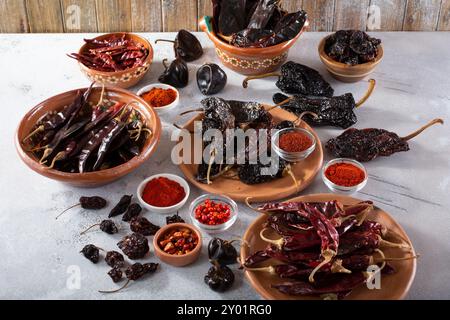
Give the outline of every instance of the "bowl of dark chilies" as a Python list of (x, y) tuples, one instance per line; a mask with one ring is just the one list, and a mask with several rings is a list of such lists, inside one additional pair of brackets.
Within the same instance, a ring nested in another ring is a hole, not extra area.
[(327, 69), (333, 77), (340, 81), (350, 83), (359, 81), (371, 74), (382, 60), (384, 55), (384, 51), (381, 44), (381, 40), (371, 37), (366, 33), (362, 31), (352, 30), (341, 30), (322, 39), (319, 45), (319, 55), (321, 60), (325, 65)]
[(243, 75), (255, 75), (272, 72), (280, 67), (287, 59), (289, 50), (306, 30), (309, 24), (306, 12), (302, 10), (290, 13), (281, 8), (279, 0), (243, 1), (218, 0), (213, 2), (213, 17), (207, 16), (202, 18), (199, 24), (201, 30), (206, 33), (215, 46), (217, 55), (225, 66)]
[(160, 139), (161, 123), (156, 113), (144, 100), (130, 92), (117, 88), (100, 88), (92, 87), (69, 91), (55, 96), (39, 104), (28, 112), (22, 119), (18, 127), (15, 138), (16, 149), (23, 162), (35, 172), (48, 178), (80, 187), (95, 187), (112, 182), (132, 172), (144, 163), (155, 150)]
[(149, 70), (153, 60), (154, 51), (149, 41), (142, 37), (131, 33), (110, 33), (91, 39), (84, 39), (85, 43), (80, 49), (78, 53), (73, 53), (67, 56), (78, 61), (81, 70), (89, 80), (102, 84), (126, 89), (135, 85), (142, 79)]

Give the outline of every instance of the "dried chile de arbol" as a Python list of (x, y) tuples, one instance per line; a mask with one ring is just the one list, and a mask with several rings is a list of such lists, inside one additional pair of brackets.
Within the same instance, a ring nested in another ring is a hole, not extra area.
[(189, 81), (189, 70), (187, 65), (185, 61), (177, 57), (170, 65), (167, 65), (167, 59), (163, 59), (163, 63), (165, 70), (159, 78), (159, 82), (166, 84), (171, 85), (176, 88), (183, 88), (187, 86)]
[(111, 220), (103, 220), (101, 223), (97, 224), (95, 224), (91, 226), (81, 233), (82, 235), (86, 233), (95, 227), (99, 226), (101, 231), (111, 235), (118, 233), (118, 229), (115, 223)]
[(82, 253), (84, 257), (92, 262), (92, 263), (97, 264), (99, 261), (100, 255), (100, 251), (101, 249), (94, 245), (90, 244), (88, 245), (87, 245), (82, 249), (80, 253)]
[[(155, 273), (157, 270), (159, 266), (159, 264), (155, 263), (149, 263), (143, 264), (139, 263), (135, 263), (127, 268), (125, 271), (125, 274), (127, 278), (127, 282), (120, 288), (115, 290), (109, 291), (98, 291), (101, 293), (116, 293), (124, 289), (128, 286), (131, 281), (136, 281), (142, 278), (146, 275)], [(113, 277), (113, 281), (116, 282), (114, 279)]]
[(112, 209), (109, 215), (109, 218), (115, 217), (125, 213), (130, 205), (132, 200), (133, 195), (124, 195), (120, 200), (118, 204)]
[(223, 90), (226, 85), (227, 81), (227, 76), (225, 72), (216, 64), (211, 63), (207, 63), (202, 66), (198, 69), (197, 76), (197, 83), (200, 91), (205, 95), (213, 95), (218, 93)]
[(139, 216), (139, 215), (142, 211), (142, 207), (138, 204), (136, 203), (134, 203), (130, 205), (125, 213), (122, 218), (122, 221), (126, 222), (130, 222), (133, 218)]
[(152, 236), (156, 234), (159, 231), (160, 227), (155, 225), (152, 223), (147, 219), (144, 217), (139, 216), (132, 218), (132, 219), (130, 223), (130, 228), (133, 232), (141, 234), (145, 236)]
[(399, 152), (405, 152), (410, 150), (408, 141), (414, 138), (430, 127), (436, 124), (442, 124), (444, 123), (442, 119), (435, 119), (417, 131), (405, 137), (399, 137), (396, 133), (381, 129), (349, 129), (336, 138), (329, 140), (326, 147), (331, 153), (338, 157), (351, 158), (363, 162), (371, 161), (380, 156), (387, 157)]
[(219, 238), (214, 238), (209, 242), (208, 249), (208, 254), (210, 261), (214, 262), (215, 261), (222, 266), (231, 265), (237, 263), (238, 255), (236, 248), (233, 245), (233, 241), (229, 241), (223, 240)]
[(173, 43), (176, 58), (179, 58), (187, 62), (191, 62), (196, 60), (200, 58), (203, 54), (203, 49), (199, 41), (195, 35), (186, 30), (182, 29), (178, 33), (174, 41), (162, 39), (156, 40), (155, 43), (162, 42), (169, 42)]
[(209, 270), (207, 274), (204, 279), (205, 283), (214, 291), (221, 292), (225, 292), (231, 288), (235, 280), (235, 276), (232, 270), (226, 266), (222, 266), (217, 263), (215, 263)]
[(275, 85), (282, 91), (287, 94), (299, 94), (308, 96), (325, 97), (332, 97), (334, 93), (334, 90), (328, 82), (315, 70), (304, 65), (289, 61), (281, 67), (281, 72), (278, 72), (255, 76), (251, 76), (246, 78), (243, 83), (244, 88), (248, 88), (248, 82), (254, 79), (257, 79), (269, 77), (278, 77), (278, 80)]
[(105, 261), (108, 265), (109, 266), (113, 268), (123, 268), (125, 265), (125, 261), (124, 256), (120, 253), (116, 251), (108, 251), (105, 257)]
[(84, 209), (89, 210), (100, 210), (106, 207), (107, 203), (107, 202), (104, 198), (96, 196), (92, 196), (94, 197), (82, 197), (79, 199), (79, 203), (70, 207), (59, 214), (56, 218), (57, 219), (63, 214), (69, 210), (76, 207), (80, 206)]
[(125, 236), (117, 245), (129, 259), (134, 260), (142, 259), (149, 252), (150, 248), (149, 249), (148, 239), (142, 235), (137, 233), (133, 233), (133, 234)]

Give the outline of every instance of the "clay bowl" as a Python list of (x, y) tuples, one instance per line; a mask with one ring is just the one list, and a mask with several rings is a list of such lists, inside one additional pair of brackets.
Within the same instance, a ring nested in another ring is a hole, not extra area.
[(325, 45), (326, 41), (330, 36), (323, 38), (318, 47), (319, 55), (321, 60), (325, 65), (327, 69), (334, 78), (340, 81), (348, 83), (352, 83), (357, 82), (362, 80), (371, 74), (382, 60), (384, 55), (384, 51), (382, 45), (379, 46), (379, 50), (378, 55), (374, 61), (366, 63), (353, 66), (344, 63), (338, 62), (329, 57), (325, 52)]
[(231, 45), (218, 38), (213, 30), (213, 17), (205, 16), (200, 20), (199, 25), (200, 29), (205, 32), (214, 44), (217, 55), (223, 64), (230, 69), (236, 72), (247, 76), (258, 75), (272, 72), (278, 69), (281, 65), (287, 61), (288, 53), (290, 49), (307, 29), (309, 25), (309, 21), (306, 21), (305, 25), (299, 34), (293, 39), (277, 45), (275, 46), (264, 48), (239, 48)]
[[(202, 236), (200, 231), (193, 226), (188, 224), (182, 223), (174, 223), (166, 226), (160, 229), (155, 236), (153, 240), (154, 251), (156, 256), (163, 262), (176, 267), (183, 267), (191, 264), (195, 262), (199, 257), (201, 253), (202, 245)], [(178, 256), (176, 255), (171, 255), (163, 251), (160, 247), (159, 242), (165, 234), (166, 234), (175, 228), (186, 228), (192, 230), (197, 236), (199, 240), (197, 247), (192, 251), (187, 254)]]
[[(79, 187), (95, 187), (107, 184), (116, 180), (132, 172), (150, 158), (151, 154), (155, 151), (160, 139), (161, 129), (161, 123), (159, 118), (155, 111), (141, 98), (126, 90), (115, 88), (106, 88), (107, 98), (114, 101), (120, 101), (126, 103), (134, 101), (139, 102), (132, 105), (141, 115), (146, 122), (147, 126), (152, 130), (153, 136), (146, 142), (140, 155), (126, 163), (113, 168), (96, 172), (81, 173), (68, 173), (48, 168), (40, 163), (33, 155), (25, 150), (21, 142), (31, 131), (36, 122), (44, 116), (47, 112), (61, 109), (62, 107), (71, 103), (75, 97), (78, 90), (87, 90), (83, 89), (74, 90), (57, 95), (42, 102), (28, 112), (22, 119), (16, 132), (15, 143), (19, 156), (26, 165), (34, 171), (41, 175), (51, 179)], [(90, 98), (91, 101), (98, 102), (102, 88), (94, 88)]]
[[(190, 163), (181, 163), (180, 168), (189, 183), (210, 194), (218, 194), (225, 195), (239, 202), (244, 202), (247, 198), (251, 198), (253, 202), (264, 201), (269, 201), (283, 199), (302, 191), (310, 185), (320, 171), (323, 163), (323, 151), (321, 142), (315, 131), (306, 123), (302, 122), (299, 128), (304, 128), (313, 134), (317, 142), (314, 152), (306, 159), (298, 163), (292, 164), (292, 171), (298, 182), (300, 188), (297, 189), (291, 177), (287, 176), (270, 182), (256, 185), (248, 185), (234, 179), (218, 178), (210, 185), (201, 183), (196, 180), (197, 166), (194, 161), (192, 149), (191, 153), (192, 157)], [(291, 113), (282, 109), (272, 109), (271, 113), (276, 123), (286, 120), (293, 121), (297, 120), (297, 117)], [(183, 128), (192, 132), (194, 129), (194, 122), (202, 120), (202, 115), (197, 115), (186, 124)], [(194, 146), (192, 134), (192, 141), (191, 145)]]
[[(115, 72), (104, 72), (91, 69), (84, 65), (83, 63), (79, 62), (80, 69), (91, 82), (96, 82), (108, 86), (123, 88), (129, 88), (137, 84), (145, 75), (148, 72), (153, 61), (154, 51), (149, 41), (142, 37), (132, 33), (110, 33), (94, 38), (97, 40), (103, 40), (115, 36), (121, 36), (125, 34), (126, 38), (133, 40), (144, 45), (148, 49), (149, 53), (143, 65), (142, 66)], [(79, 49), (79, 54), (86, 52), (89, 48), (89, 44), (85, 44)]]
[[(396, 261), (389, 262), (397, 272), (391, 275), (381, 275), (381, 290), (370, 290), (366, 287), (362, 286), (354, 290), (345, 300), (397, 300), (405, 298), (411, 286), (415, 276), (417, 264), (417, 259), (412, 260)], [(272, 284), (281, 283), (284, 281), (276, 276), (267, 273), (250, 271), (245, 271), (246, 276), (253, 288), (264, 298), (270, 300), (316, 300), (320, 298), (316, 297), (298, 297), (286, 295), (271, 287)], [(386, 257), (393, 257), (414, 256), (415, 252), (410, 240), (404, 230), (394, 219), (391, 215), (379, 208), (375, 207), (375, 210), (369, 214), (368, 219), (374, 220), (380, 222), (390, 230), (394, 232), (411, 246), (411, 253), (404, 250), (388, 248), (383, 248)], [(267, 215), (260, 215), (247, 230), (243, 238), (249, 246), (242, 246), (240, 258), (242, 262), (251, 254), (267, 247), (267, 243), (262, 240), (259, 235), (267, 219)], [(361, 200), (342, 195), (330, 194), (318, 194), (300, 197), (290, 200), (295, 201), (322, 202), (325, 201), (338, 200), (347, 205), (358, 204)], [(267, 232), (267, 237), (273, 239), (277, 239), (278, 235)], [(273, 260), (269, 260), (265, 265), (278, 264)], [(390, 238), (386, 239), (393, 242), (399, 242), (399, 239)]]

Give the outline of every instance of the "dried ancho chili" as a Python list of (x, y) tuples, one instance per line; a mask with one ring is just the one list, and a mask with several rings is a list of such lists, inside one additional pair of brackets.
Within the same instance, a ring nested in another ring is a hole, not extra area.
[(126, 195), (122, 197), (119, 202), (111, 211), (109, 215), (109, 218), (115, 217), (125, 213), (130, 205), (133, 195)]
[(168, 225), (178, 223), (185, 223), (185, 220), (180, 217), (179, 212), (176, 213), (176, 214), (172, 216), (166, 217), (166, 224)]
[(169, 42), (173, 43), (176, 58), (179, 58), (187, 62), (191, 62), (196, 60), (200, 58), (203, 54), (203, 49), (198, 39), (193, 34), (186, 30), (182, 29), (178, 33), (174, 41), (162, 39), (156, 40), (155, 43), (162, 42)]
[(84, 234), (95, 227), (99, 226), (101, 231), (111, 235), (118, 233), (118, 229), (115, 223), (111, 220), (103, 220), (101, 223), (97, 224), (91, 226), (81, 233), (82, 234)]
[(139, 216), (139, 215), (142, 211), (142, 207), (138, 204), (136, 203), (134, 203), (130, 205), (125, 213), (122, 218), (122, 221), (126, 222), (130, 222), (133, 218)]
[(281, 67), (281, 72), (272, 73), (255, 76), (251, 76), (246, 78), (243, 83), (244, 88), (248, 88), (248, 82), (255, 79), (259, 79), (269, 77), (278, 77), (278, 80), (275, 85), (286, 94), (295, 94), (320, 97), (332, 97), (334, 93), (334, 90), (328, 82), (324, 80), (322, 76), (315, 70), (307, 66), (289, 61)]
[(381, 40), (370, 37), (366, 32), (355, 30), (340, 30), (327, 38), (325, 45), (325, 53), (331, 58), (336, 61), (351, 65), (356, 65), (374, 61), (378, 55), (379, 47), (381, 44)]
[[(159, 266), (159, 264), (153, 263), (145, 263), (147, 264), (136, 263), (129, 267), (125, 270), (125, 274), (128, 280), (127, 281), (121, 288), (115, 290), (109, 291), (98, 291), (101, 293), (116, 293), (124, 289), (128, 286), (131, 281), (136, 281), (142, 278), (146, 275), (155, 273), (157, 270)], [(114, 277), (113, 280), (114, 282)]]
[(160, 177), (149, 181), (145, 187), (142, 195), (142, 199), (147, 203), (152, 206), (159, 207), (170, 207), (175, 205), (181, 202), (186, 196), (186, 192), (184, 188), (177, 182), (164, 177)]
[(347, 158), (351, 158), (363, 162), (371, 161), (380, 156), (387, 157), (399, 152), (405, 152), (410, 150), (408, 141), (414, 138), (430, 127), (436, 124), (442, 124), (444, 123), (442, 119), (435, 119), (417, 131), (405, 137), (399, 137), (396, 133), (381, 129), (349, 129), (336, 138), (329, 140), (326, 147), (331, 153), (338, 157)]
[(326, 178), (335, 184), (340, 186), (347, 187), (351, 187), (356, 186), (360, 184), (365, 180), (366, 176), (363, 170), (356, 166), (352, 164), (348, 163), (338, 163), (328, 167), (325, 172)]
[(100, 255), (100, 251), (101, 249), (94, 245), (90, 244), (88, 245), (87, 245), (82, 249), (80, 253), (82, 253), (84, 257), (92, 262), (92, 263), (97, 264), (99, 261)]
[(187, 65), (184, 60), (178, 58), (178, 59), (174, 60), (170, 65), (167, 65), (167, 59), (163, 59), (163, 63), (165, 70), (159, 78), (159, 82), (167, 84), (172, 86), (176, 88), (183, 88), (187, 86), (189, 81), (189, 70)]
[(208, 253), (209, 259), (212, 263), (217, 262), (219, 265), (224, 266), (235, 264), (237, 263), (238, 255), (236, 248), (232, 245), (234, 241), (229, 241), (223, 240), (219, 238), (214, 238), (209, 242), (208, 249)]
[(105, 261), (108, 265), (109, 266), (113, 268), (123, 268), (125, 265), (125, 261), (124, 256), (120, 253), (116, 251), (108, 251), (105, 257)]
[(205, 283), (214, 291), (220, 292), (224, 292), (230, 289), (235, 281), (235, 277), (233, 272), (230, 268), (226, 266), (222, 266), (217, 263), (216, 262), (209, 270), (207, 274), (204, 279)]
[(153, 88), (150, 91), (143, 94), (141, 96), (150, 106), (154, 108), (158, 108), (170, 105), (171, 104), (176, 100), (178, 95), (176, 91), (172, 89)]
[(130, 223), (130, 228), (133, 232), (141, 234), (145, 236), (152, 236), (156, 234), (160, 228), (160, 227), (153, 224), (147, 219), (144, 217), (139, 216), (132, 218), (132, 219)]
[(94, 196), (92, 197), (81, 197), (78, 204), (74, 205), (60, 213), (56, 218), (57, 219), (66, 212), (71, 209), (80, 206), (84, 209), (89, 210), (100, 210), (106, 207), (107, 203), (107, 201), (100, 197)]
[(227, 76), (224, 70), (222, 70), (217, 64), (209, 63), (205, 64), (198, 69), (197, 76), (197, 83), (200, 91), (205, 95), (213, 95), (218, 93), (223, 90), (226, 85), (227, 81)]
[(146, 254), (150, 251), (148, 240), (145, 236), (137, 233), (133, 233), (133, 234), (125, 236), (117, 245), (130, 260), (136, 260), (144, 258)]

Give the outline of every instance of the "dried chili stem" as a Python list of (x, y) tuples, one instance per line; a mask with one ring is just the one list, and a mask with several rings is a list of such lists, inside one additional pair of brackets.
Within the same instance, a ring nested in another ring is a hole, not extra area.
[(270, 77), (280, 77), (281, 75), (281, 73), (277, 72), (272, 72), (274, 73), (269, 73), (260, 75), (250, 76), (244, 79), (243, 83), (243, 87), (246, 88), (248, 88), (248, 82), (252, 80), (265, 78)]
[(291, 177), (294, 182), (296, 190), (296, 192), (298, 192), (300, 188), (300, 186), (296, 178), (294, 173), (293, 173), (291, 164), (288, 164), (285, 169), (285, 172)]
[(45, 129), (44, 125), (40, 125), (42, 126), (39, 126), (27, 136), (22, 140), (22, 142), (26, 142), (25, 141), (30, 139), (35, 135), (39, 133), (44, 131)]
[(332, 250), (326, 250), (322, 252), (322, 256), (324, 259), (311, 273), (309, 277), (309, 281), (310, 283), (314, 283), (315, 281), (314, 277), (317, 272), (323, 267), (332, 261), (332, 259), (336, 256), (336, 252)]
[(81, 206), (81, 203), (77, 203), (79, 204), (76, 204), (66, 209), (58, 215), (55, 219), (56, 220), (60, 217), (65, 213), (70, 210), (77, 207)]
[(175, 41), (173, 40), (161, 39), (157, 39), (156, 41), (155, 39), (155, 44), (157, 44), (159, 42), (166, 42), (175, 43)]
[(247, 206), (248, 207), (253, 210), (258, 212), (265, 213), (264, 211), (259, 209), (260, 208), (253, 207), (250, 203), (250, 199), (251, 201), (252, 197), (248, 197), (245, 199), (245, 203)]
[(411, 248), (408, 244), (402, 243), (396, 243), (390, 242), (381, 238), (381, 236), (377, 236), (379, 237), (380, 245), (381, 246), (389, 247), (392, 248), (407, 249), (411, 249)]
[(100, 293), (107, 294), (116, 293), (124, 289), (128, 286), (131, 281), (132, 280), (128, 280), (123, 286), (118, 289), (114, 290), (108, 291), (99, 290), (98, 292)]
[(272, 110), (282, 106), (292, 101), (293, 99), (293, 97), (290, 97), (281, 102), (272, 106), (268, 109), (267, 110), (268, 112), (272, 111)]
[(51, 165), (47, 168), (49, 169), (53, 169), (55, 164), (57, 163), (55, 162), (62, 160), (64, 157), (66, 153), (64, 152), (66, 151), (62, 151), (60, 152), (56, 155), (52, 161)]
[(214, 147), (214, 149), (211, 153), (211, 158), (209, 159), (209, 163), (207, 173), (207, 185), (211, 185), (212, 183), (210, 179), (211, 172), (213, 163), (214, 163), (216, 155), (216, 150)]
[(269, 229), (265, 228), (266, 229), (261, 230), (260, 234), (260, 238), (264, 241), (267, 242), (276, 246), (280, 249), (282, 249), (284, 242), (285, 242), (283, 238), (277, 239), (279, 240), (274, 240), (266, 238), (264, 234)]
[(315, 113), (308, 111), (304, 111), (306, 112), (301, 113), (298, 117), (294, 122), (294, 124), (298, 126), (306, 115), (310, 115), (311, 116), (315, 119), (318, 119), (319, 116)]
[(95, 224), (91, 226), (79, 234), (82, 235), (86, 234), (89, 230), (93, 229), (93, 228), (102, 225), (100, 223), (96, 224)]
[(370, 79), (369, 82), (369, 87), (362, 99), (357, 102), (356, 104), (356, 108), (358, 108), (361, 106), (369, 99), (373, 92), (375, 88), (376, 84), (376, 80), (372, 79)]
[(444, 124), (444, 121), (445, 120), (437, 118), (439, 119), (435, 119), (430, 122), (429, 123), (418, 130), (405, 137), (401, 138), (402, 140), (407, 141), (408, 141), (416, 137), (426, 130), (427, 129), (435, 125), (436, 124)]
[(259, 268), (248, 268), (244, 266), (244, 268), (246, 271), (259, 272), (264, 272), (268, 273), (272, 275), (277, 275), (277, 274), (276, 270), (274, 266), (271, 266)]

